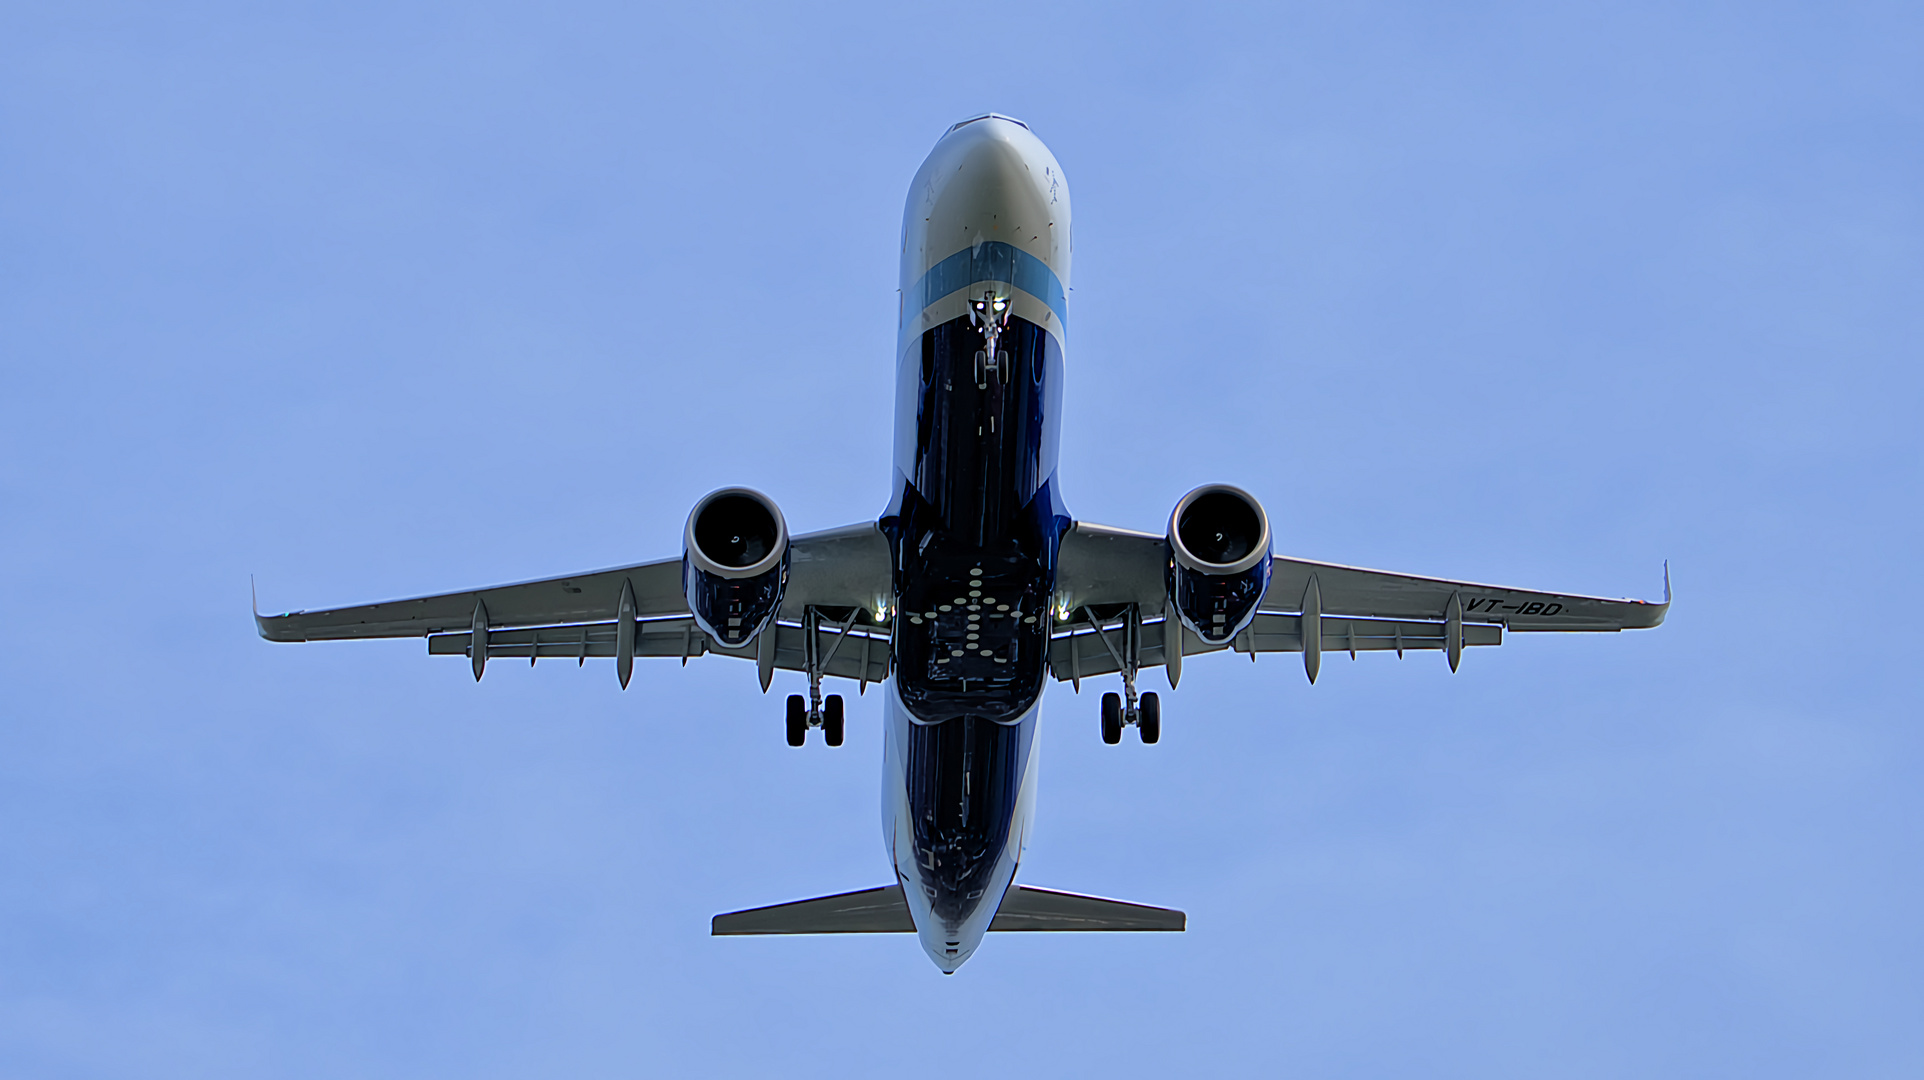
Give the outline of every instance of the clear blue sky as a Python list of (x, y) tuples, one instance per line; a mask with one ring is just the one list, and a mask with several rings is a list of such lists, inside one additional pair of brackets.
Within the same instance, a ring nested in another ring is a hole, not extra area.
[[(329, 4), (6, 4), (0, 29), (0, 1074), (18, 1078), (1036, 1074), (1542, 1077), (1924, 1075), (1924, 732), (1917, 655), (1924, 336), (1924, 19), (1914, 4), (1067, 6)], [(274, 610), (379, 599), (672, 556), (692, 500), (733, 482), (772, 492), (798, 531), (872, 518), (887, 501), (896, 245), (905, 184), (947, 123), (988, 108), (1026, 118), (1066, 167), (1077, 223), (1061, 487), (1080, 518), (1153, 530), (1192, 485), (1228, 480), (1266, 500), (1284, 553), (1543, 588), (1656, 597), (1669, 558), (1679, 597), (1667, 627), (1626, 636), (1518, 637), (1449, 674), (1438, 656), (1331, 658), (1313, 689), (1294, 658), (1192, 661), (1158, 747), (1101, 745), (1094, 694), (1050, 690), (1031, 883), (1185, 908), (1184, 936), (998, 936), (949, 980), (906, 938), (711, 941), (713, 912), (881, 883), (878, 698), (852, 699), (847, 747), (785, 747), (778, 700), (732, 661), (643, 666), (624, 695), (608, 665), (495, 666), (483, 683), (415, 641), (285, 647), (255, 639), (247, 575)]]

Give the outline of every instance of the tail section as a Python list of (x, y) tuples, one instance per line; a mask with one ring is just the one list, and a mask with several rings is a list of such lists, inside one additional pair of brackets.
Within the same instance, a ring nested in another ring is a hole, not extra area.
[(720, 914), (712, 919), (713, 936), (915, 932), (915, 928), (900, 885), (888, 886)]
[[(915, 928), (900, 884), (721, 914), (712, 919), (713, 936), (915, 932)], [(1186, 927), (1186, 915), (1181, 911), (1086, 895), (1015, 885), (1006, 892), (989, 931), (1183, 931)]]
[(1098, 897), (1016, 885), (1008, 891), (990, 927), (991, 932), (1000, 931), (1183, 931), (1186, 927), (1186, 915), (1182, 911)]

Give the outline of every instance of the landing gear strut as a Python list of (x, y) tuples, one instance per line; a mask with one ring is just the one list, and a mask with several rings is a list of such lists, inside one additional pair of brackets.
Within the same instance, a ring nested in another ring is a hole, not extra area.
[[(837, 694), (822, 695), (821, 682), (827, 665), (846, 638), (856, 618), (854, 612), (839, 626), (840, 632), (824, 656), (820, 643), (821, 615), (811, 606), (805, 609), (803, 619), (805, 668), (809, 679), (809, 693), (806, 699), (801, 695), (792, 695), (787, 699), (786, 730), (788, 744), (796, 748), (805, 744), (808, 729), (822, 728), (825, 742), (830, 747), (843, 746), (845, 731), (845, 710), (843, 698)], [(771, 626), (766, 632), (775, 632)]]
[(969, 317), (971, 322), (984, 336), (984, 349), (975, 354), (975, 372), (977, 389), (986, 389), (991, 376), (1001, 379), (1006, 378), (1005, 365), (999, 349), (999, 338), (1008, 326), (1010, 311), (1009, 298), (996, 296), (994, 290), (989, 290), (979, 299), (969, 299)]
[(1102, 698), (1102, 733), (1105, 744), (1114, 745), (1120, 743), (1123, 727), (1135, 726), (1144, 745), (1159, 742), (1161, 715), (1159, 696), (1154, 692), (1138, 694), (1136, 678), (1140, 665), (1141, 643), (1141, 623), (1139, 610), (1132, 604), (1125, 613), (1120, 650), (1113, 644), (1099, 621), (1086, 612), (1087, 620), (1120, 667), (1124, 686), (1123, 694), (1105, 693)]

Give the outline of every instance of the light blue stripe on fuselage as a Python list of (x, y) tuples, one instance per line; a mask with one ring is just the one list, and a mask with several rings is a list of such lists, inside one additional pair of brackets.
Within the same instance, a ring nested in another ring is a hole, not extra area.
[(980, 281), (1005, 281), (1041, 300), (1066, 330), (1066, 299), (1062, 285), (1053, 270), (1040, 259), (1006, 242), (985, 241), (947, 257), (928, 270), (906, 293), (903, 306), (903, 327), (918, 317), (929, 305), (949, 294)]

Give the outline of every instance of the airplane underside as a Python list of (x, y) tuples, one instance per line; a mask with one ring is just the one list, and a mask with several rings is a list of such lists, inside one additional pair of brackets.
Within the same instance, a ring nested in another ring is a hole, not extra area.
[(1057, 160), (1022, 122), (988, 114), (950, 127), (914, 177), (904, 211), (892, 502), (878, 520), (793, 537), (772, 498), (746, 487), (708, 494), (690, 512), (680, 558), (438, 596), (255, 618), (262, 637), (279, 641), (425, 636), (429, 654), (466, 657), (478, 682), (492, 658), (610, 659), (625, 690), (637, 658), (722, 655), (754, 663), (764, 692), (778, 670), (805, 674), (809, 693), (787, 699), (787, 742), (802, 747), (816, 730), (830, 748), (843, 744), (843, 698), (821, 692), (826, 678), (886, 684), (882, 824), (894, 882), (875, 888), (715, 916), (716, 936), (914, 931), (938, 969), (953, 974), (990, 931), (1183, 930), (1183, 912), (1016, 884), (1036, 794), (1038, 724), (1046, 682), (1121, 676), (1120, 691), (1102, 694), (1101, 738), (1114, 745), (1131, 728), (1153, 744), (1162, 730), (1159, 696), (1137, 688), (1140, 671), (1162, 666), (1173, 691), (1187, 657), (1224, 652), (1298, 652), (1313, 684), (1325, 652), (1442, 652), (1454, 672), (1466, 647), (1499, 645), (1508, 631), (1616, 631), (1661, 624), (1670, 598), (1658, 603), (1537, 592), (1275, 556), (1267, 513), (1253, 494), (1224, 484), (1204, 485), (1180, 499), (1161, 536), (1072, 520), (1057, 484), (1071, 239), (1068, 193)]

